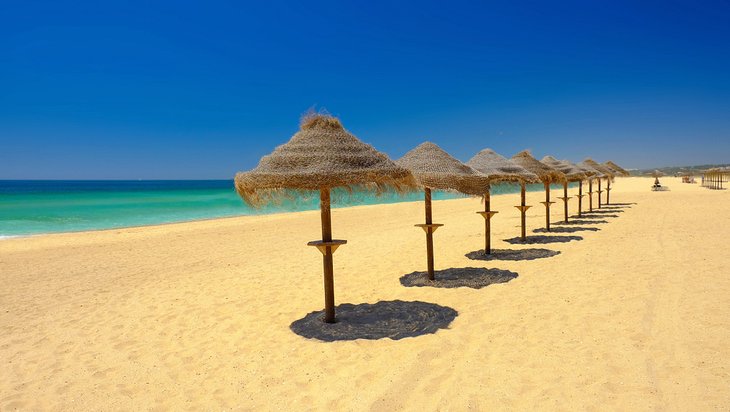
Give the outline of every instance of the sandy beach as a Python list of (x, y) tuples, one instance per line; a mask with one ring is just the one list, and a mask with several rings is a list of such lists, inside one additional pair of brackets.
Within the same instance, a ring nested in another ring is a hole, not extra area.
[[(534, 410), (726, 410), (730, 408), (730, 256), (727, 251), (730, 191), (712, 191), (671, 178), (661, 179), (670, 192), (650, 192), (651, 178), (619, 178), (611, 194), (612, 206), (574, 225), (561, 226), (570, 232), (549, 234), (564, 242), (524, 245), (504, 242), (519, 235), (518, 195), (492, 196), (494, 249), (544, 249), (561, 253), (535, 260), (473, 260), (464, 256), (484, 246), (480, 199), (434, 201), (434, 222), (446, 224), (435, 233), (436, 269), (476, 267), (509, 270), (518, 277), (482, 288), (404, 287), (399, 278), (425, 268), (424, 233), (413, 225), (423, 221), (423, 204), (419, 202), (332, 209), (334, 237), (349, 240), (334, 256), (336, 305), (399, 300), (429, 302), (458, 311), (448, 328), (410, 338), (324, 342), (293, 334), (289, 324), (323, 307), (321, 254), (305, 244), (320, 237), (319, 211), (233, 218), (157, 226), (0, 240), (0, 410)], [(528, 193), (528, 234), (544, 226), (543, 192)], [(553, 206), (553, 222), (562, 220), (562, 204)]]

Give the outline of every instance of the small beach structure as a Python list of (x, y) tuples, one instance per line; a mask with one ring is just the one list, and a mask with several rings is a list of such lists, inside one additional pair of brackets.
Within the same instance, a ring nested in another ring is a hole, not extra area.
[(546, 156), (540, 161), (553, 169), (557, 169), (565, 175), (565, 179), (563, 182), (563, 196), (558, 198), (564, 201), (564, 222), (568, 223), (569, 214), (568, 201), (570, 198), (568, 195), (568, 186), (569, 182), (578, 182), (580, 187), (582, 187), (582, 180), (586, 178), (586, 173), (575, 165), (565, 160), (559, 160), (551, 156)]
[[(588, 165), (599, 171), (607, 181), (607, 200), (606, 204), (608, 204), (610, 199), (609, 194), (611, 189), (610, 184), (614, 177), (616, 173), (609, 168), (603, 165), (596, 162), (589, 157), (582, 162)], [(601, 194), (603, 191), (601, 188), (601, 179), (599, 176), (598, 181), (598, 208), (601, 208), (602, 203), (601, 198)]]
[(489, 191), (489, 181), (487, 176), (454, 158), (434, 143), (425, 142), (408, 152), (395, 163), (411, 172), (420, 186), (422, 186), (425, 194), (425, 224), (415, 224), (426, 232), (427, 272), (429, 280), (435, 280), (434, 267), (433, 234), (442, 224), (432, 223), (432, 189), (454, 191), (469, 195), (480, 196)]
[(584, 162), (580, 162), (575, 164), (584, 171), (589, 176), (588, 178), (589, 188), (588, 186), (589, 206), (589, 211), (593, 211), (593, 193), (595, 193), (593, 190), (593, 180), (597, 180), (600, 182), (601, 178), (605, 177), (603, 173), (588, 164)]
[(546, 213), (546, 230), (550, 232), (550, 205), (554, 203), (550, 201), (550, 184), (555, 183), (561, 183), (565, 181), (565, 175), (558, 170), (544, 164), (533, 157), (529, 151), (525, 150), (513, 156), (511, 160), (522, 167), (538, 176), (539, 180), (543, 183), (545, 190), (546, 198), (545, 202), (540, 202), (545, 205)]
[(323, 255), (325, 302), (325, 323), (335, 323), (334, 281), (333, 276), (333, 254), (338, 247), (344, 245), (346, 241), (332, 238), (330, 192), (334, 188), (381, 190), (392, 188), (396, 190), (405, 190), (416, 187), (415, 180), (409, 171), (393, 162), (385, 155), (346, 131), (338, 119), (329, 115), (313, 114), (303, 118), (298, 132), (286, 143), (274, 149), (272, 153), (263, 157), (256, 168), (247, 172), (239, 172), (235, 177), (235, 189), (247, 204), (258, 207), (283, 198), (310, 195), (314, 191), (319, 191), (321, 219), (322, 239), (307, 243), (319, 250)]
[(484, 254), (491, 254), (491, 220), (492, 216), (499, 212), (491, 210), (490, 199), (491, 185), (496, 183), (507, 182), (516, 182), (520, 184), (521, 188), (521, 205), (516, 207), (521, 211), (521, 237), (524, 241), (526, 237), (526, 212), (529, 207), (525, 204), (526, 200), (525, 189), (526, 183), (535, 183), (539, 181), (537, 176), (506, 158), (489, 149), (484, 149), (479, 152), (465, 164), (488, 176), (490, 185), (484, 194), (485, 202), (485, 210), (482, 212), (476, 212), (483, 216), (485, 220), (485, 245)]

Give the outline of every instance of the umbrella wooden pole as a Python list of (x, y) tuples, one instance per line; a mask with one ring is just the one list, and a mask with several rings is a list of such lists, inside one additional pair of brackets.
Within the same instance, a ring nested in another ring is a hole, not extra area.
[(598, 192), (597, 190), (598, 196), (598, 207), (600, 210), (601, 206), (601, 192), (602, 194), (601, 185), (601, 180), (599, 177), (598, 182)]
[(484, 196), (485, 200), (485, 210), (482, 212), (476, 212), (481, 215), (482, 215), (485, 220), (485, 245), (484, 254), (491, 254), (491, 219), (498, 211), (491, 211), (490, 193), (490, 189), (487, 189)]
[(432, 223), (432, 197), (430, 188), (425, 188), (425, 217), (426, 225), (430, 225), (426, 228), (427, 256), (427, 260), (428, 276), (430, 280), (435, 280), (434, 267), (433, 244), (433, 231), (431, 227)]
[[(325, 317), (324, 321), (328, 323), (335, 323), (334, 287), (333, 272), (333, 252), (331, 247), (325, 247), (323, 255), (324, 277), (325, 301)], [(321, 215), (322, 237), (322, 242), (332, 242), (331, 218), (330, 203), (330, 192), (329, 188), (324, 188), (320, 190), (320, 203)]]
[(485, 207), (484, 211), (478, 212), (485, 220), (485, 245), (484, 254), (491, 254), (491, 219), (498, 211), (491, 211), (490, 194), (490, 188), (488, 188), (484, 195), (485, 203)]
[(526, 240), (526, 189), (525, 184), (523, 181), (521, 184), (521, 238), (523, 241)]
[(610, 203), (610, 193), (611, 187), (610, 182), (610, 178), (607, 178), (607, 183), (606, 194), (607, 192), (606, 199), (606, 205), (609, 205)]
[(551, 205), (550, 196), (550, 186), (549, 182), (544, 184), (546, 196), (545, 206), (546, 208), (546, 230), (550, 232), (550, 203)]
[(582, 180), (580, 180), (579, 183), (578, 205), (578, 216), (580, 217), (582, 213), (582, 199), (584, 195), (582, 193)]
[(568, 199), (569, 201), (568, 192), (568, 181), (564, 182), (563, 192), (564, 210), (564, 219), (565, 223), (568, 223)]
[(593, 179), (589, 179), (589, 193), (588, 191), (589, 197), (589, 211), (593, 211), (593, 197), (592, 199), (593, 192), (592, 188), (593, 184)]
[(491, 222), (490, 224), (491, 219), (490, 212), (491, 212), (490, 207), (490, 190), (487, 190), (485, 194), (485, 216), (486, 214), (485, 221), (485, 254), (491, 254)]

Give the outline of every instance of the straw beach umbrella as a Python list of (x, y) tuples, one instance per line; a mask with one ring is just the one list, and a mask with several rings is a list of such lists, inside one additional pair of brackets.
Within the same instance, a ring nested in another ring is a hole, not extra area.
[[(615, 163), (609, 160), (601, 164), (607, 168), (614, 172), (614, 177), (627, 177), (631, 174), (626, 170), (622, 168)], [(606, 204), (610, 204), (610, 181), (607, 187)]]
[(570, 162), (558, 160), (551, 156), (546, 156), (540, 161), (543, 163), (562, 172), (565, 176), (565, 180), (563, 182), (563, 197), (558, 197), (564, 201), (564, 221), (568, 223), (568, 201), (571, 197), (568, 197), (568, 182), (582, 182), (582, 180), (586, 178), (586, 173), (575, 165), (571, 164)]
[(584, 162), (580, 162), (575, 164), (581, 169), (588, 175), (589, 189), (588, 193), (589, 199), (589, 211), (593, 211), (593, 180), (596, 179), (600, 182), (601, 178), (605, 177), (603, 173)]
[(434, 281), (433, 232), (443, 225), (432, 223), (432, 209), (431, 205), (432, 189), (450, 190), (470, 195), (480, 196), (488, 190), (489, 184), (487, 176), (482, 174), (454, 158), (435, 144), (426, 141), (405, 154), (401, 159), (397, 160), (396, 164), (410, 171), (424, 189), (425, 195), (425, 224), (416, 224), (426, 232), (428, 278)]
[(304, 117), (299, 130), (288, 142), (278, 147), (270, 154), (262, 158), (256, 168), (247, 172), (239, 172), (235, 177), (236, 190), (243, 200), (253, 206), (258, 207), (286, 196), (319, 191), (321, 216), (322, 240), (308, 242), (309, 246), (315, 246), (323, 255), (325, 298), (325, 322), (335, 322), (333, 267), (332, 254), (347, 241), (332, 238), (330, 206), (330, 190), (339, 187), (350, 188), (359, 187), (380, 190), (391, 187), (402, 191), (417, 184), (410, 172), (394, 163), (385, 155), (346, 131), (338, 119), (328, 115), (317, 114)]
[(603, 165), (611, 169), (616, 172), (616, 176), (619, 176), (626, 177), (630, 176), (630, 172), (629, 172), (621, 167), (615, 163), (609, 160), (609, 161), (604, 162)]
[(659, 182), (658, 178), (661, 177), (665, 176), (665, 174), (659, 170), (655, 169), (653, 172), (649, 173), (651, 177), (654, 177), (655, 179), (654, 185), (658, 185), (659, 183)]
[[(490, 149), (484, 149), (471, 158), (466, 164), (488, 176), (490, 184), (501, 182), (519, 182), (521, 187), (521, 206), (516, 206), (521, 212), (521, 237), (524, 241), (526, 237), (526, 211), (530, 206), (525, 205), (525, 187), (526, 183), (535, 183), (539, 181), (537, 176), (520, 166), (498, 154)], [(479, 212), (485, 219), (485, 254), (491, 254), (491, 217), (498, 211), (492, 211), (490, 203), (490, 188), (488, 188), (484, 195), (485, 199), (485, 212)]]
[[(595, 176), (600, 175), (600, 172), (586, 165), (579, 163), (572, 163), (566, 160), (565, 162), (575, 166), (580, 170), (583, 171), (589, 183), (589, 192), (590, 196), (589, 201), (590, 210), (592, 210), (592, 191), (592, 180)], [(586, 196), (583, 192), (582, 187), (583, 181), (579, 182), (578, 205), (578, 216), (582, 216), (582, 198)]]
[(555, 202), (550, 202), (550, 184), (555, 183), (562, 183), (565, 179), (565, 175), (561, 172), (540, 162), (531, 155), (529, 151), (525, 150), (516, 154), (512, 157), (512, 161), (523, 167), (529, 171), (537, 175), (540, 180), (544, 185), (546, 196), (545, 202), (540, 202), (545, 205), (546, 211), (546, 230), (550, 232), (550, 205)]
[[(589, 158), (584, 160), (584, 163), (592, 167), (597, 170), (603, 174), (607, 181), (607, 193), (611, 191), (610, 183), (616, 173), (609, 168), (605, 166), (600, 164)], [(601, 179), (599, 176), (598, 181), (598, 208), (601, 208), (601, 192), (602, 194), (601, 185)]]

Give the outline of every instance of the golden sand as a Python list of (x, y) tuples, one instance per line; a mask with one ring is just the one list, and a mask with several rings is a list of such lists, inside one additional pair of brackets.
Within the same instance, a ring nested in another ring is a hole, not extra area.
[[(726, 410), (730, 408), (730, 334), (729, 191), (711, 191), (670, 178), (661, 179), (672, 191), (650, 192), (651, 178), (617, 179), (611, 201), (631, 204), (592, 226), (601, 230), (555, 234), (579, 237), (583, 240), (532, 246), (508, 244), (501, 240), (519, 235), (518, 195), (493, 196), (493, 247), (500, 249), (544, 248), (562, 252), (547, 259), (487, 262), (467, 259), (465, 253), (483, 248), (483, 222), (478, 199), (434, 201), (434, 222), (446, 224), (435, 233), (436, 269), (471, 267), (499, 268), (519, 273), (517, 279), (481, 289), (461, 288), (403, 287), (398, 278), (425, 266), (425, 234), (412, 224), (423, 222), (422, 202), (333, 209), (333, 234), (350, 242), (335, 253), (336, 304), (396, 300), (433, 302), (459, 311), (448, 329), (412, 338), (326, 342), (300, 337), (289, 329), (290, 323), (323, 306), (321, 255), (305, 242), (319, 238), (319, 215), (317, 211), (104, 231), (0, 240), (0, 410), (224, 410), (369, 410), (562, 409), (601, 410)], [(528, 193), (528, 230), (544, 225), (543, 193)], [(556, 203), (552, 219), (559, 222), (563, 209)]]

